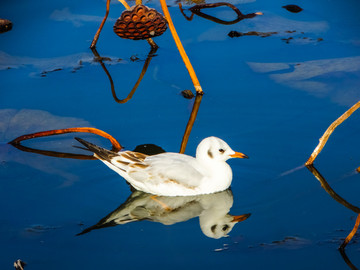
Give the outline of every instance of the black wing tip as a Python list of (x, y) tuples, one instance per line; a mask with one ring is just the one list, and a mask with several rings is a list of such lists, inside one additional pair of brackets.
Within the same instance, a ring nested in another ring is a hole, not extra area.
[(88, 150), (94, 153), (98, 159), (105, 160), (110, 162), (111, 158), (117, 155), (118, 154), (114, 152), (103, 148), (96, 145), (78, 137), (74, 137), (76, 140), (86, 147), (85, 151), (86, 150)]
[(82, 144), (86, 146), (86, 145), (90, 143), (78, 137), (74, 137), (75, 139), (76, 140)]
[(85, 140), (78, 137), (74, 137), (75, 139), (87, 148), (87, 150), (91, 150), (95, 148), (93, 147), (97, 148), (97, 146), (96, 145), (89, 142)]

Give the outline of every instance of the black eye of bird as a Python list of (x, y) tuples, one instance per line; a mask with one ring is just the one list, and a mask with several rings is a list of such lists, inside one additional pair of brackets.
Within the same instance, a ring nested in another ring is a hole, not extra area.
[(220, 154), (221, 153), (224, 153), (226, 151), (223, 149), (219, 149)]
[(223, 226), (222, 229), (224, 231), (225, 231), (229, 228), (229, 224), (228, 226), (227, 224)]

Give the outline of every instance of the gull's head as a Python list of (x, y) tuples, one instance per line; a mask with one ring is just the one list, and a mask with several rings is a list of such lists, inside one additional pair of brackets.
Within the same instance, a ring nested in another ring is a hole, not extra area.
[(200, 226), (202, 231), (206, 236), (211, 238), (218, 239), (223, 237), (227, 237), (228, 235), (236, 224), (243, 221), (247, 219), (252, 214), (246, 214), (237, 216), (229, 215), (231, 214), (226, 214), (226, 215), (222, 217), (218, 217), (217, 219), (209, 220), (211, 219), (206, 220), (202, 220), (200, 216)]
[(210, 137), (203, 139), (200, 143), (197, 148), (196, 155), (197, 158), (210, 160), (221, 161), (225, 161), (231, 158), (248, 158), (245, 154), (238, 152), (236, 152), (230, 148), (230, 146), (224, 141), (216, 137)]

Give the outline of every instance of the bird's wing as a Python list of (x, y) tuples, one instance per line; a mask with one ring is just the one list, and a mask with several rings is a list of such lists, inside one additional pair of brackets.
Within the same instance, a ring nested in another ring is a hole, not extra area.
[(199, 185), (204, 176), (204, 172), (201, 172), (200, 168), (197, 164), (196, 158), (176, 153), (165, 153), (146, 157), (141, 164), (131, 164), (127, 172), (135, 181), (151, 181), (153, 184), (170, 183), (178, 184), (188, 188), (193, 188)]
[(132, 180), (146, 186), (147, 182), (151, 185), (170, 184), (180, 185), (186, 188), (193, 189), (199, 186), (207, 172), (202, 169), (195, 158), (186, 155), (175, 153), (166, 153), (150, 156), (141, 153), (129, 151), (117, 152), (110, 151), (95, 145), (79, 138), (75, 138), (89, 150), (94, 152), (95, 156), (101, 160), (112, 169), (116, 171), (131, 183), (136, 189), (138, 185), (130, 180)]

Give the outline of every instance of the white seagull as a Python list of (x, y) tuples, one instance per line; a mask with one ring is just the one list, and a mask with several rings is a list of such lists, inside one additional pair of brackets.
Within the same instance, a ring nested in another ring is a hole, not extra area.
[(141, 153), (130, 151), (113, 152), (100, 147), (79, 138), (75, 138), (89, 150), (93, 152), (95, 157), (99, 159), (109, 167), (120, 175), (137, 190), (156, 195), (165, 196), (190, 196), (213, 193), (225, 190), (230, 186), (232, 179), (232, 171), (230, 167), (225, 161), (231, 158), (248, 158), (245, 154), (233, 151), (225, 141), (215, 137), (208, 137), (201, 141), (196, 150), (196, 158), (182, 154), (168, 152), (150, 156)]

